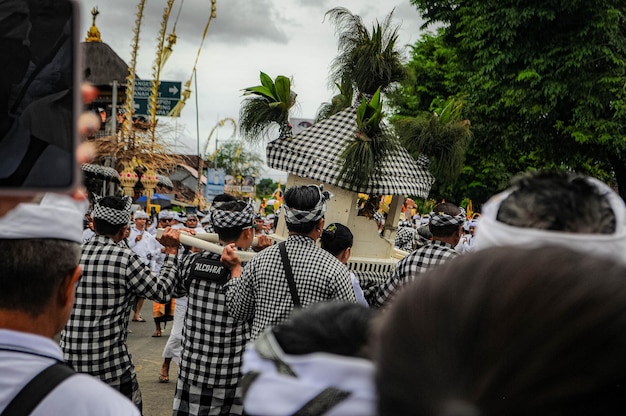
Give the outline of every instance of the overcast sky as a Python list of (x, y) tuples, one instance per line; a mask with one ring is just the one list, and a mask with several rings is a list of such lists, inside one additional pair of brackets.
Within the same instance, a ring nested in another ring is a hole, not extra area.
[[(169, 123), (178, 133), (171, 133), (176, 140), (178, 152), (196, 154), (199, 141), (200, 152), (204, 153), (209, 133), (219, 120), (228, 117), (238, 120), (243, 88), (260, 84), (258, 71), (262, 71), (274, 78), (280, 74), (292, 78), (292, 89), (298, 94), (296, 107), (292, 112), (292, 117), (313, 118), (319, 106), (336, 93), (328, 87), (329, 65), (337, 54), (335, 27), (324, 16), (325, 12), (334, 7), (341, 6), (360, 16), (369, 28), (377, 20), (382, 21), (395, 6), (393, 22), (400, 25), (400, 46), (412, 44), (419, 39), (422, 18), (408, 0), (344, 0), (340, 2), (325, 0), (217, 0), (217, 16), (211, 23), (197, 67), (198, 92), (192, 83), (193, 93), (179, 119), (163, 118), (159, 123)], [(167, 35), (171, 32), (176, 21), (177, 42), (172, 55), (161, 74), (161, 81), (180, 81), (184, 84), (190, 77), (205, 25), (209, 17), (211, 4), (210, 0), (176, 0), (168, 24)], [(131, 56), (131, 43), (136, 17), (138, 0), (81, 0), (81, 42), (91, 24), (91, 9), (97, 5), (100, 13), (96, 21), (103, 41), (110, 46), (128, 63)], [(158, 35), (166, 0), (147, 0), (141, 29), (136, 73), (142, 79), (151, 79)], [(215, 148), (215, 139), (224, 140), (230, 137), (232, 128), (222, 127), (217, 129), (208, 146), (211, 153)], [(196, 93), (198, 102), (199, 136), (196, 132)]]

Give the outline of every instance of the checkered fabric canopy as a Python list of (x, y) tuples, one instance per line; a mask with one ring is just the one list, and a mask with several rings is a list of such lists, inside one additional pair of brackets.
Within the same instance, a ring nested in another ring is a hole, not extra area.
[(82, 170), (86, 176), (93, 176), (100, 179), (103, 179), (119, 183), (119, 173), (115, 169), (95, 164), (84, 163), (80, 166)]
[(280, 138), (269, 143), (267, 147), (267, 163), (272, 168), (337, 186), (351, 191), (371, 194), (394, 195), (410, 195), (427, 199), (434, 178), (427, 170), (427, 160), (415, 161), (403, 146), (396, 146), (381, 163), (379, 174), (371, 177), (366, 187), (357, 189), (344, 182), (337, 183), (338, 174), (341, 168), (341, 160), (340, 155), (353, 138), (357, 129), (355, 108), (348, 108), (327, 119), (317, 123), (294, 137)]

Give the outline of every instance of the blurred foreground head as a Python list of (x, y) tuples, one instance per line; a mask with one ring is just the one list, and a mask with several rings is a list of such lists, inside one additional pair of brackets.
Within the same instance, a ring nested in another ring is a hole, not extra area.
[(539, 171), (523, 174), (514, 180), (511, 187), (503, 192), (492, 197), (484, 206), (479, 226), (476, 232), (476, 250), (497, 246), (515, 245), (530, 248), (548, 244), (563, 246), (589, 253), (596, 254), (626, 262), (626, 207), (623, 200), (609, 187), (597, 179), (570, 172)]
[(561, 247), (547, 247), (529, 250), (510, 247), (489, 249), (454, 259), (423, 275), (401, 292), (376, 328), (372, 342), (377, 366), (376, 382), (379, 396), (379, 415), (448, 415), (453, 416), (626, 414), (626, 267), (620, 263), (587, 255)]

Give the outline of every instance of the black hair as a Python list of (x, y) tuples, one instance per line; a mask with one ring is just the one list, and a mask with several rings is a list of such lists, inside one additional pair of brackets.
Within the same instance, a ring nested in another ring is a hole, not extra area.
[(374, 315), (374, 311), (360, 304), (345, 302), (333, 301), (329, 302), (320, 302), (303, 309), (295, 309), (287, 320), (275, 326), (272, 330), (276, 339), (285, 353), (297, 355), (318, 352), (322, 352), (355, 357), (366, 357), (370, 323)]
[(51, 239), (34, 239), (4, 240), (0, 239), (0, 309), (21, 311), (35, 317), (44, 312), (51, 298), (56, 295), (61, 284), (78, 264), (80, 256), (80, 244), (70, 241)]
[(512, 185), (516, 188), (501, 204), (497, 216), (498, 221), (516, 227), (530, 228), (579, 233), (608, 234), (615, 232), (616, 223), (615, 215), (607, 199), (585, 176), (569, 172), (547, 170), (523, 174), (512, 181)]
[(213, 200), (213, 204), (223, 202), (227, 202), (236, 201), (237, 199), (236, 197), (230, 194), (224, 193), (222, 194), (216, 195)]
[(338, 223), (332, 223), (323, 230), (320, 240), (322, 248), (335, 256), (347, 248), (352, 247), (354, 238), (352, 233), (349, 228), (342, 224)]
[[(312, 210), (317, 205), (320, 200), (320, 188), (314, 185), (308, 185), (304, 186), (297, 186), (289, 188), (285, 191), (283, 201), (288, 207), (300, 210)], [(301, 234), (308, 234), (316, 228), (320, 219), (304, 223), (292, 224), (285, 218), (287, 227), (289, 231)]]

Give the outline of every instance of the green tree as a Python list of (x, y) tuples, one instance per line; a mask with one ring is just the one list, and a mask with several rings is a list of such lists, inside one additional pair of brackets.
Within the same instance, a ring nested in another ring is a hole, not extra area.
[(530, 0), (523, 2), (507, 0), (410, 0), (424, 15), (428, 23), (443, 23), (442, 39), (446, 47), (454, 50), (459, 64), (460, 92), (467, 95), (469, 113), (475, 137), (474, 145), (475, 155), (488, 155), (494, 165), (504, 166), (509, 174), (532, 168), (555, 167), (580, 171), (608, 180), (613, 174), (622, 197), (626, 197), (626, 25), (623, 0), (584, 1)]
[(259, 182), (256, 187), (257, 198), (269, 198), (273, 193), (276, 189), (278, 185), (272, 179), (266, 178), (262, 178)]
[[(468, 101), (461, 88), (464, 84), (463, 74), (458, 60), (456, 48), (447, 44), (444, 29), (440, 27), (435, 34), (425, 33), (411, 48), (411, 59), (406, 66), (406, 77), (400, 81), (400, 86), (388, 94), (389, 104), (394, 114), (392, 121), (399, 133), (404, 144), (414, 157), (418, 157), (426, 146), (430, 147), (429, 154), (437, 154), (437, 148), (462, 142), (469, 138), (461, 134), (461, 141), (450, 140), (445, 130), (449, 130), (453, 133), (463, 133), (462, 125), (453, 124), (449, 126), (437, 122), (434, 112), (439, 112), (440, 103), (458, 97), (459, 103)], [(448, 153), (448, 157), (435, 158), (431, 157), (431, 172), (436, 172), (441, 168), (443, 172), (434, 173), (437, 180), (431, 189), (430, 196), (438, 201), (444, 199), (458, 204), (465, 198), (471, 198), (476, 206), (485, 201), (497, 190), (503, 188), (508, 182), (510, 175), (506, 168), (506, 164), (495, 154), (482, 151), (480, 141), (471, 140), (463, 153), (463, 148)], [(407, 135), (401, 121), (407, 117), (415, 119), (406, 127), (416, 124), (418, 128), (423, 124), (432, 124), (435, 128), (431, 131), (425, 128), (420, 128), (416, 139), (412, 139), (416, 134)], [(445, 135), (442, 142), (422, 143), (422, 133), (434, 136)], [(463, 105), (463, 112), (457, 114), (459, 120), (469, 117), (468, 105)], [(475, 134), (478, 122), (471, 120), (472, 130)], [(464, 158), (464, 165), (459, 172), (459, 164)], [(457, 161), (451, 164), (445, 159)]]
[(400, 87), (391, 91), (387, 95), (390, 104), (396, 115), (417, 117), (424, 112), (430, 112), (433, 101), (445, 99), (460, 94), (460, 88), (462, 84), (460, 71), (455, 49), (447, 46), (443, 39), (443, 30), (439, 29), (436, 34), (430, 33), (423, 34), (416, 44), (410, 46), (411, 50), (410, 61), (405, 65), (406, 75), (400, 82)]
[(244, 148), (242, 143), (237, 141), (228, 141), (218, 148), (216, 152), (209, 157), (208, 162), (208, 167), (224, 169), (226, 173), (234, 176), (238, 175), (259, 177), (263, 165), (263, 161), (259, 155)]

